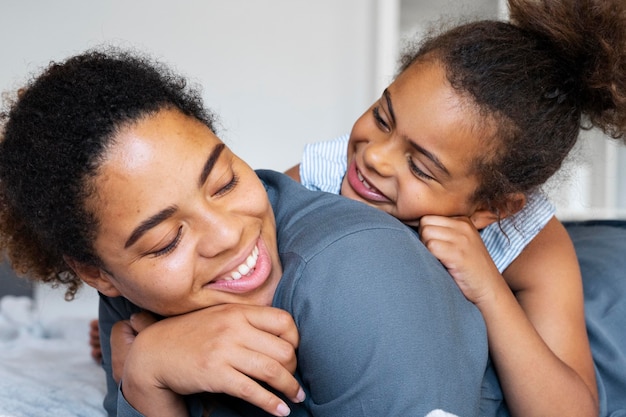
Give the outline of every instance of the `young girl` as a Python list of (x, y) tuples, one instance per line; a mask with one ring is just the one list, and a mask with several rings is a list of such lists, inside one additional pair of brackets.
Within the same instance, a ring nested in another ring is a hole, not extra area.
[(400, 74), (368, 111), (356, 121), (349, 137), (306, 147), (301, 165), (287, 172), (308, 187), (341, 194), (380, 209), (417, 228), (425, 245), (445, 265), (465, 296), (479, 308), (487, 325), (490, 350), (510, 413), (517, 416), (550, 415), (597, 416), (598, 397), (591, 354), (585, 328), (581, 278), (572, 244), (550, 205), (537, 189), (556, 172), (576, 141), (581, 126), (595, 125), (616, 138), (623, 138), (626, 127), (626, 6), (622, 0), (538, 1), (509, 0), (511, 23), (481, 22), (466, 24), (426, 40), (418, 50), (403, 57)]

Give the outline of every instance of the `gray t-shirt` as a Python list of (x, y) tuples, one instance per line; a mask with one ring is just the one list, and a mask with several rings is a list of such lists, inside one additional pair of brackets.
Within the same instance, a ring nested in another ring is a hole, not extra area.
[[(465, 298), (444, 268), (424, 247), (414, 232), (392, 217), (365, 205), (332, 194), (309, 191), (284, 175), (269, 171), (257, 171), (265, 185), (276, 217), (279, 250), (284, 273), (274, 298), (274, 306), (287, 310), (294, 318), (300, 333), (297, 374), (307, 394), (305, 404), (292, 406), (292, 416), (325, 416), (332, 417), (383, 416), (392, 417), (421, 416), (481, 416), (483, 377), (487, 368), (488, 352), (485, 326), (479, 311)], [(139, 309), (124, 299), (102, 297), (100, 322), (103, 340), (107, 340), (113, 323)], [(110, 345), (103, 343), (104, 365), (109, 381), (109, 391), (105, 405), (111, 415), (126, 416), (138, 415), (125, 401), (112, 380), (109, 362)], [(229, 410), (217, 410), (212, 416), (267, 415), (247, 407), (231, 406)], [(191, 415), (200, 415), (192, 396), (189, 402)]]

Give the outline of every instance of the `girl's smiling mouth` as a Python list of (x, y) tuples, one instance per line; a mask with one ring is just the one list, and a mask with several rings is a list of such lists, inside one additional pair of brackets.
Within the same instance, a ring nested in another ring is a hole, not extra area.
[(356, 194), (364, 200), (378, 202), (390, 202), (391, 200), (369, 182), (363, 175), (356, 165), (355, 159), (350, 164), (347, 171), (347, 180), (349, 185)]

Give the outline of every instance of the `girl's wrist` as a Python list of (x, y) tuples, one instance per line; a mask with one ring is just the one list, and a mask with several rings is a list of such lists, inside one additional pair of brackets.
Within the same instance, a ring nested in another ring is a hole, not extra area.
[(513, 299), (515, 298), (510, 288), (501, 274), (497, 273), (498, 276), (493, 278), (490, 285), (483, 295), (476, 299), (474, 303), (483, 315), (493, 309), (497, 309), (505, 305), (502, 301), (512, 297)]

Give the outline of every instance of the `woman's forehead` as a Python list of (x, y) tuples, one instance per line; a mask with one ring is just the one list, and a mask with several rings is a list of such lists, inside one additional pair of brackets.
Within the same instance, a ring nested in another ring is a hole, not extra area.
[(120, 215), (131, 206), (136, 206), (135, 211), (142, 211), (141, 206), (148, 206), (175, 197), (174, 193), (188, 182), (194, 179), (194, 184), (203, 160), (216, 145), (222, 143), (204, 124), (177, 111), (163, 111), (120, 129), (112, 142), (96, 176), (92, 179), (95, 190), (90, 206), (101, 214), (98, 218)]

